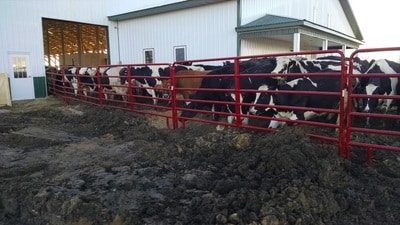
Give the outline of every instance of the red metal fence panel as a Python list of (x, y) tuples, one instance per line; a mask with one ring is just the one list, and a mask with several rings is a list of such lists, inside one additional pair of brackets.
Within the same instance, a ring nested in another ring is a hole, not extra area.
[[(366, 159), (369, 164), (372, 160), (372, 151), (375, 150), (400, 151), (400, 142), (398, 146), (389, 146), (385, 144), (385, 141), (376, 141), (385, 138), (393, 138), (399, 140), (400, 132), (398, 128), (400, 124), (400, 119), (399, 110), (400, 104), (397, 104), (397, 113), (389, 109), (389, 111), (382, 111), (379, 107), (372, 111), (359, 110), (355, 109), (353, 104), (349, 104), (347, 111), (347, 121), (345, 147), (345, 157), (350, 160), (351, 150), (354, 149), (363, 149), (367, 151), (367, 155)], [(380, 52), (380, 53), (400, 51), (399, 47), (392, 48), (386, 48), (364, 49), (354, 51), (350, 57), (350, 61), (348, 77), (350, 87), (356, 86), (352, 83), (364, 79), (372, 82), (371, 79), (392, 78), (391, 82), (397, 82), (400, 77), (400, 72), (398, 69), (397, 71), (390, 69), (389, 72), (384, 68), (380, 68), (381, 71), (371, 70), (361, 74), (355, 74), (354, 72), (356, 57), (368, 53), (373, 53)], [(374, 99), (387, 101), (388, 100), (400, 101), (400, 95), (392, 87), (393, 95), (387, 95), (360, 93), (353, 89), (349, 91), (348, 101), (359, 103)], [(363, 141), (358, 141), (356, 136), (364, 136)], [(362, 142), (369, 138), (369, 143)], [(370, 124), (371, 120), (373, 120), (374, 124)], [(378, 58), (375, 62), (379, 62)]]
[[(300, 124), (316, 127), (326, 131), (306, 134), (310, 137), (334, 143), (338, 146), (338, 155), (349, 159), (352, 149), (361, 148), (367, 150), (367, 159), (371, 162), (372, 150), (400, 151), (400, 146), (385, 146), (385, 144), (360, 142), (355, 139), (356, 134), (367, 135), (380, 135), (398, 137), (400, 133), (397, 128), (392, 129), (372, 127), (365, 127), (361, 121), (368, 119), (373, 121), (380, 120), (400, 121), (399, 114), (386, 114), (374, 112), (360, 112), (355, 110), (353, 103), (373, 98), (400, 100), (398, 94), (391, 96), (374, 96), (356, 93), (353, 81), (373, 77), (383, 77), (400, 78), (399, 74), (354, 73), (357, 54), (379, 51), (396, 51), (400, 48), (387, 48), (383, 49), (373, 49), (357, 50), (347, 59), (340, 50), (311, 51), (232, 57), (216, 58), (147, 65), (143, 64), (108, 65), (98, 66), (85, 73), (86, 67), (66, 67), (59, 70), (47, 72), (48, 93), (62, 96), (67, 105), (71, 100), (130, 111), (147, 115), (165, 118), (166, 126), (173, 129), (185, 128), (188, 123), (206, 123), (215, 124), (218, 128), (233, 127), (264, 131), (274, 131), (277, 124)], [(320, 97), (337, 100), (338, 107), (311, 105), (275, 104), (275, 102), (259, 103), (256, 99), (261, 96), (266, 96), (272, 99), (278, 96), (295, 96)], [(303, 80), (326, 80), (336, 82), (337, 88), (299, 89), (286, 90), (281, 88), (280, 83), (294, 85), (294, 81)], [(316, 63), (321, 56), (334, 56), (335, 66), (316, 70), (290, 70), (306, 63)], [(332, 115), (337, 120), (318, 120), (296, 119), (295, 112), (301, 112), (306, 116), (306, 111)], [(261, 69), (247, 68), (246, 63), (256, 63), (260, 60), (271, 63), (272, 67), (262, 67)], [(261, 115), (254, 112), (256, 108), (271, 110), (276, 114), (270, 115)], [(277, 86), (257, 82), (272, 81), (277, 81)], [(139, 73), (144, 67), (151, 74)], [(94, 86), (87, 85), (91, 78)], [(188, 87), (187, 82), (191, 83)]]

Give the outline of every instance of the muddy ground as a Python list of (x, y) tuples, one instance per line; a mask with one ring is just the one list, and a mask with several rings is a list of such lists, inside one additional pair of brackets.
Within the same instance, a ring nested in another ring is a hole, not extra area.
[[(314, 225), (324, 224), (351, 225), (400, 224), (400, 154), (376, 150), (372, 166), (364, 165), (364, 151), (353, 151), (352, 162), (337, 157), (337, 149), (334, 145), (324, 144), (309, 139), (305, 134), (310, 128), (299, 125), (280, 129), (271, 133), (240, 130), (234, 128), (217, 131), (213, 125), (193, 125), (183, 129), (171, 130), (164, 128), (153, 118), (113, 109), (100, 108), (82, 104), (64, 105), (60, 99), (52, 96), (31, 101), (14, 102), (13, 107), (0, 107), (0, 225), (148, 225), (209, 224)], [(389, 138), (376, 141), (400, 147), (398, 138)]]

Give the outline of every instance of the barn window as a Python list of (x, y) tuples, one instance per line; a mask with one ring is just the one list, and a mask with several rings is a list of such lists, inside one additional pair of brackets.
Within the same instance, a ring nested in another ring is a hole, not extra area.
[(174, 57), (175, 61), (185, 61), (186, 59), (186, 46), (175, 46), (174, 49)]
[(144, 49), (144, 63), (146, 64), (150, 64), (154, 63), (154, 49)]
[(27, 66), (26, 59), (23, 57), (13, 57), (12, 60), (12, 64), (13, 68), (14, 78), (27, 78), (27, 71), (26, 64)]

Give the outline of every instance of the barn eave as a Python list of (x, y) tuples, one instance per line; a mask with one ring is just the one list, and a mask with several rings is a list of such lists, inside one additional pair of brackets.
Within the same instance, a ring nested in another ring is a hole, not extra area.
[(122, 21), (132, 19), (159, 14), (165, 13), (192, 8), (202, 6), (209, 4), (220, 3), (220, 2), (229, 1), (233, 1), (231, 0), (200, 0), (202, 1), (196, 0), (188, 0), (180, 2), (174, 3), (173, 3), (155, 7), (144, 9), (116, 15), (111, 16), (107, 16), (110, 21)]
[(236, 27), (235, 29), (238, 34), (239, 39), (262, 38), (279, 35), (290, 35), (296, 33), (298, 33), (316, 37), (323, 39), (325, 38), (345, 43), (348, 45), (356, 47), (363, 44), (364, 42), (356, 38), (329, 28), (317, 24), (306, 20), (302, 20), (286, 17), (271, 15), (267, 14), (267, 15), (242, 26)]

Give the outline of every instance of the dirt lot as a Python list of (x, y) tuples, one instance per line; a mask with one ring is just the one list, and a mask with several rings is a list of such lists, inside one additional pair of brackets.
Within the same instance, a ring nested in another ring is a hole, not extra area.
[[(336, 146), (324, 145), (309, 139), (305, 134), (309, 128), (302, 126), (287, 127), (270, 133), (231, 129), (216, 131), (213, 125), (192, 125), (185, 129), (170, 130), (165, 128), (155, 119), (132, 113), (80, 104), (65, 106), (57, 97), (49, 97), (32, 101), (15, 102), (13, 107), (0, 107), (0, 225), (144, 225), (215, 224), (308, 225), (326, 224), (351, 225), (400, 224), (400, 154), (379, 151), (375, 152), (372, 167), (363, 165), (365, 154), (361, 151), (354, 151), (351, 162), (338, 158)], [(400, 147), (399, 140), (394, 138), (376, 141)]]

